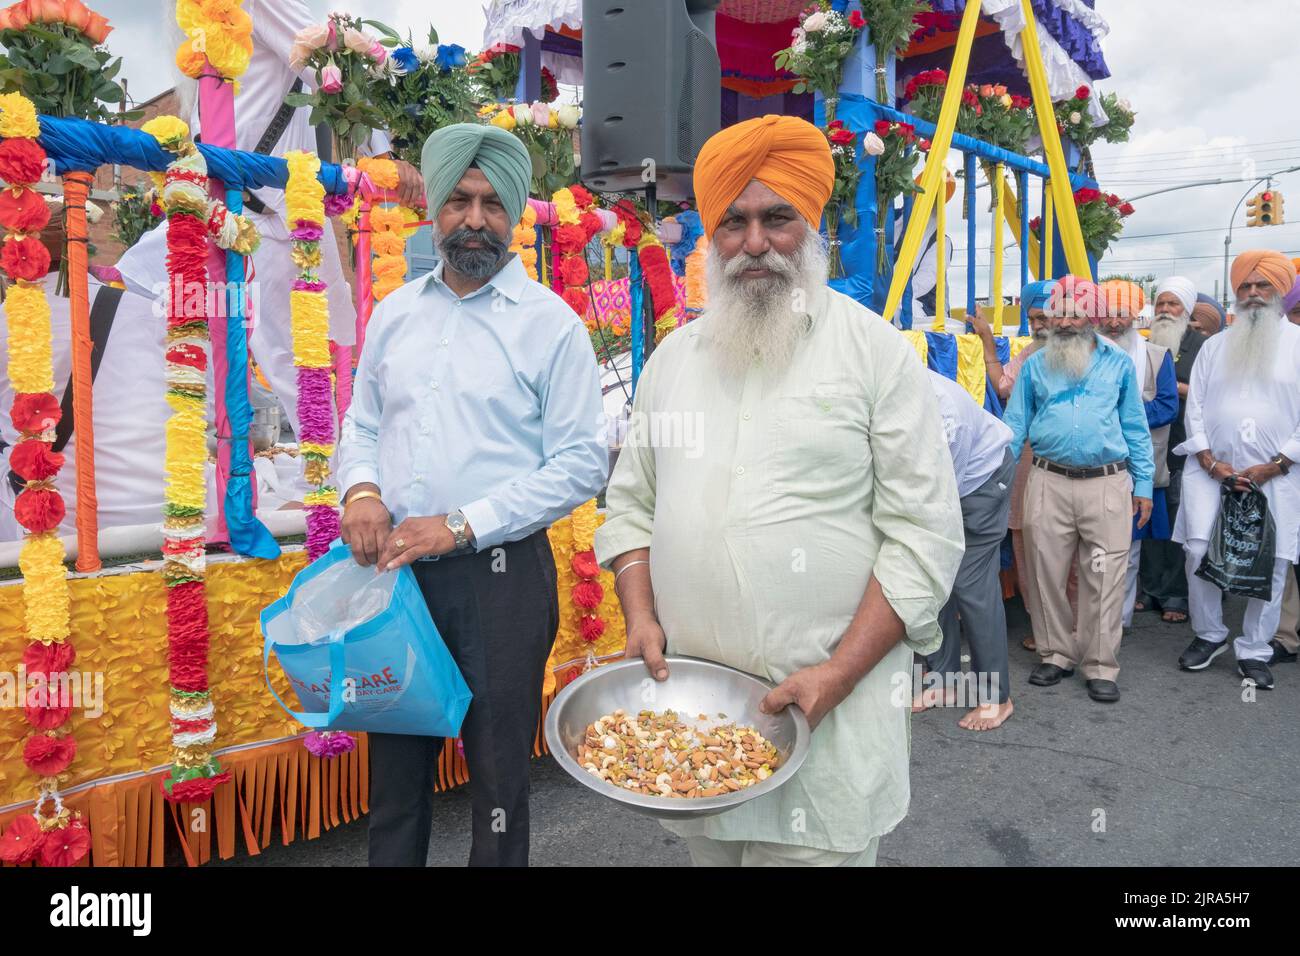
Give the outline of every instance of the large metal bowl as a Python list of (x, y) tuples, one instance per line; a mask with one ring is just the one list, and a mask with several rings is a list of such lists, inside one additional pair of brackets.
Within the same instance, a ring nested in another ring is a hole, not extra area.
[[(593, 791), (637, 811), (663, 819), (678, 820), (721, 813), (776, 789), (793, 776), (807, 755), (812, 734), (803, 712), (793, 705), (774, 715), (762, 714), (758, 705), (774, 685), (752, 675), (714, 662), (688, 657), (667, 657), (670, 675), (665, 682), (653, 681), (640, 658), (600, 665), (572, 682), (560, 692), (548, 710), (545, 722), (546, 741), (557, 762), (574, 778)], [(574, 756), (589, 724), (619, 708), (634, 714), (642, 710), (676, 711), (684, 721), (696, 722), (699, 714), (707, 715), (711, 724), (721, 723), (720, 714), (726, 714), (726, 721), (753, 727), (776, 746), (783, 760), (770, 778), (742, 790), (719, 796), (679, 799), (636, 794), (595, 777), (581, 767)]]

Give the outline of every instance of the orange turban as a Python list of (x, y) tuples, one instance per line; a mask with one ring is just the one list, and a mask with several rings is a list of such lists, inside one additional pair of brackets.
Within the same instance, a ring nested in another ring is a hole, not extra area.
[(1238, 289), (1250, 273), (1259, 271), (1280, 296), (1285, 296), (1290, 292), (1296, 281), (1297, 273), (1296, 265), (1287, 257), (1278, 252), (1270, 250), (1247, 250), (1236, 257), (1232, 264), (1230, 276), (1233, 290)]
[(694, 169), (694, 187), (698, 208), (706, 236), (711, 237), (729, 207), (752, 180), (758, 180), (790, 203), (815, 228), (819, 226), (824, 206), (831, 196), (834, 179), (834, 163), (827, 138), (819, 129), (798, 117), (767, 115), (728, 127), (708, 139), (700, 150)]
[(1109, 313), (1116, 313), (1122, 309), (1135, 318), (1145, 305), (1145, 294), (1141, 286), (1131, 281), (1123, 280), (1108, 280), (1100, 284), (1100, 289)]

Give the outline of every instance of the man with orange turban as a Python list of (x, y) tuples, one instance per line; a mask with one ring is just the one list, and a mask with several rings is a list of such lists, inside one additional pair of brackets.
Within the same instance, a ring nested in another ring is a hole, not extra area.
[(1138, 575), (1143, 541), (1148, 539), (1165, 540), (1170, 539), (1170, 521), (1166, 504), (1166, 491), (1170, 478), (1166, 460), (1168, 451), (1170, 427), (1178, 415), (1179, 397), (1173, 357), (1168, 348), (1143, 339), (1134, 326), (1135, 318), (1145, 304), (1145, 292), (1139, 284), (1125, 280), (1111, 280), (1100, 284), (1105, 306), (1099, 322), (1101, 333), (1129, 354), (1137, 373), (1155, 461), (1151, 520), (1140, 527), (1135, 517), (1126, 575), (1122, 622), (1123, 629), (1131, 626), (1137, 592)]
[[(627, 656), (643, 658), (652, 677), (662, 681), (674, 665), (667, 652), (706, 658), (761, 676), (777, 685), (760, 704), (768, 714), (797, 703), (815, 730), (806, 762), (784, 785), (729, 812), (672, 824), (698, 865), (872, 865), (880, 838), (904, 817), (909, 800), (908, 727), (913, 652), (933, 653), (942, 643), (937, 617), (951, 590), (963, 550), (962, 515), (954, 472), (934, 393), (910, 343), (880, 316), (827, 287), (827, 252), (817, 227), (833, 184), (833, 164), (826, 136), (799, 118), (768, 116), (732, 126), (704, 143), (695, 168), (695, 196), (709, 243), (706, 260), (707, 308), (699, 319), (667, 336), (648, 362), (635, 392), (631, 429), (607, 491), (608, 519), (596, 534), (597, 558), (613, 571), (628, 630)], [(655, 419), (696, 422), (703, 440), (688, 450), (650, 440), (657, 430), (639, 426)]]
[(1249, 250), (1236, 258), (1230, 272), (1236, 299), (1234, 324), (1203, 343), (1190, 380), (1185, 423), (1187, 439), (1173, 451), (1188, 457), (1183, 486), (1183, 502), (1175, 523), (1174, 540), (1184, 544), (1192, 626), (1197, 635), (1178, 661), (1185, 670), (1203, 670), (1227, 648), (1228, 629), (1222, 618), (1222, 590), (1196, 573), (1209, 548), (1223, 486), (1239, 492), (1255, 486), (1264, 492), (1275, 528), (1275, 549), (1269, 599), (1248, 597), (1241, 635), (1232, 643), (1240, 676), (1260, 689), (1271, 689), (1274, 681), (1268, 663), (1274, 654), (1270, 642), (1278, 626), (1286, 579), (1300, 555), (1300, 467), (1294, 467), (1300, 460), (1300, 327), (1288, 322), (1281, 303), (1296, 281), (1296, 268), (1290, 259), (1272, 250)]

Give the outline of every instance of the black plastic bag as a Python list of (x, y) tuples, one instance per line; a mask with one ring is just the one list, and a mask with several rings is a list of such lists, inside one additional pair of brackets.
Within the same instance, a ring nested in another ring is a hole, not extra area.
[(1197, 576), (1214, 584), (1225, 592), (1267, 601), (1271, 600), (1275, 553), (1275, 523), (1269, 511), (1267, 498), (1253, 481), (1247, 491), (1235, 491), (1230, 487), (1234, 476), (1222, 485), (1220, 510), (1211, 532), (1208, 551), (1195, 572)]

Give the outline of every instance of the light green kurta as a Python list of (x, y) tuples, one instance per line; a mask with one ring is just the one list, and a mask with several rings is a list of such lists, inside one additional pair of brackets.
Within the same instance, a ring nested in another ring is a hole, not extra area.
[(670, 826), (678, 835), (785, 843), (845, 852), (858, 852), (905, 817), (909, 799), (911, 653), (931, 653), (941, 642), (936, 616), (950, 590), (964, 548), (961, 515), (954, 473), (934, 396), (913, 347), (889, 324), (848, 297), (828, 289), (814, 297), (812, 326), (785, 373), (773, 376), (753, 368), (742, 382), (721, 380), (711, 356), (709, 315), (669, 335), (656, 349), (637, 387), (630, 432), (607, 490), (608, 519), (596, 535), (597, 557), (604, 566), (626, 551), (649, 546), (656, 607), (671, 653), (710, 658), (779, 683), (798, 669), (826, 661), (843, 635), (873, 573), (908, 634), (820, 724), (803, 768), (785, 785), (730, 812)]

